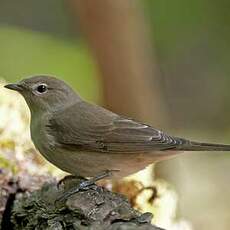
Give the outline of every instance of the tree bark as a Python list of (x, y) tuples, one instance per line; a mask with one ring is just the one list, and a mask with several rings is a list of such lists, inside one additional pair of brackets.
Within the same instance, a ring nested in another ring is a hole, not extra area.
[(94, 185), (71, 196), (64, 201), (59, 201), (58, 198), (64, 193), (73, 187), (79, 185), (80, 179), (65, 180), (58, 188), (56, 182), (46, 183), (39, 189), (32, 192), (24, 192), (30, 190), (30, 188), (20, 188), (20, 182), (16, 181), (10, 185), (13, 188), (9, 190), (8, 198), (1, 222), (1, 229), (5, 230), (9, 230), (13, 229), (18, 230), (31, 229), (48, 230), (56, 230), (73, 229), (84, 230), (88, 229), (95, 230), (105, 229), (112, 230), (124, 229), (157, 230), (161, 230), (158, 227), (151, 225), (152, 214), (148, 213), (142, 214), (132, 208), (130, 204), (124, 196), (109, 191), (101, 187)]
[(152, 48), (148, 36), (148, 29), (137, 0), (99, 0), (95, 1), (87, 0), (70, 0), (70, 4), (72, 12), (80, 22), (80, 26), (85, 36), (98, 64), (102, 79), (103, 86), (104, 100), (106, 106), (115, 112), (147, 122), (153, 122), (158, 123), (164, 119), (164, 109), (162, 101), (162, 96), (159, 91), (159, 87), (156, 75), (156, 70), (151, 52)]

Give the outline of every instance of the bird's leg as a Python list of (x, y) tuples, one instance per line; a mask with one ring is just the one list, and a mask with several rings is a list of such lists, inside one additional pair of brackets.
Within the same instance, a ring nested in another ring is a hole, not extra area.
[(78, 185), (73, 187), (67, 191), (59, 197), (58, 196), (57, 201), (63, 201), (70, 197), (72, 195), (76, 193), (77, 193), (82, 190), (86, 190), (90, 188), (89, 187), (95, 184), (95, 182), (96, 182), (107, 177), (113, 176), (112, 175), (112, 171), (115, 171), (113, 170), (106, 170), (92, 178), (88, 179), (90, 180), (85, 179), (81, 181), (80, 182)]

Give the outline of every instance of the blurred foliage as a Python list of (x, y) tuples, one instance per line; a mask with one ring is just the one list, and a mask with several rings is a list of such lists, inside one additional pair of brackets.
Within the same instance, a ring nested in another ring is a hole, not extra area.
[[(230, 47), (229, 42), (230, 32), (229, 28), (230, 16), (228, 10), (230, 5), (228, 0), (193, 0), (178, 0), (174, 1), (156, 0), (137, 1), (144, 10), (144, 14), (148, 22), (159, 74), (156, 76), (162, 91), (163, 101), (166, 105), (172, 121), (167, 126), (172, 129), (183, 127), (187, 129), (214, 129), (220, 132), (224, 129), (228, 132), (228, 118), (230, 114), (229, 100), (230, 96), (228, 88), (230, 69), (229, 61), (230, 57)], [(32, 2), (28, 0), (23, 0), (19, 2), (3, 0), (0, 10), (0, 44), (1, 53), (0, 74), (10, 81), (29, 75), (43, 72), (57, 75), (69, 82), (80, 92), (82, 96), (94, 101), (100, 101), (100, 80), (98, 71), (93, 58), (84, 43), (77, 19), (71, 13), (70, 4), (62, 0)], [(219, 119), (220, 114), (224, 115)]]
[[(217, 51), (225, 53), (225, 49), (230, 35), (230, 31), (228, 28), (230, 20), (230, 15), (228, 10), (230, 5), (228, 0), (223, 0), (218, 1), (212, 0), (211, 1), (205, 0), (177, 0), (173, 1), (157, 0), (144, 0), (143, 3), (145, 14), (149, 20), (153, 40), (154, 40), (158, 51), (165, 58), (171, 58), (172, 55), (175, 59), (175, 54), (179, 53), (191, 44), (203, 39), (202, 36), (207, 38), (206, 42), (208, 43), (217, 42), (221, 40), (226, 44), (220, 44), (212, 47)], [(170, 57), (166, 56), (170, 55)]]
[(98, 75), (95, 63), (93, 61), (86, 47), (82, 41), (74, 42), (74, 41), (59, 39), (53, 36), (31, 31), (16, 28), (0, 27), (0, 60), (1, 58), (0, 67), (0, 75), (10, 82), (14, 82), (31, 75), (42, 73), (52, 74), (64, 79), (75, 88), (76, 88), (83, 97), (93, 101), (99, 101), (100, 96), (99, 93), (99, 88), (100, 82), (97, 77)]
[(230, 96), (228, 88), (230, 80), (229, 76), (230, 72), (230, 67), (229, 63), (230, 55), (230, 47), (229, 43), (230, 33), (230, 16), (229, 12), (230, 2), (226, 0), (222, 0), (218, 1), (214, 0), (184, 0), (169, 1), (161, 0), (147, 0), (142, 1), (144, 9), (144, 15), (149, 21), (150, 32), (154, 46), (155, 54), (160, 74), (159, 79), (161, 83), (161, 89), (164, 94), (166, 100), (168, 111), (172, 119), (170, 125), (174, 129), (182, 126), (186, 130), (190, 129), (199, 130), (215, 130), (218, 132), (229, 131), (229, 123), (230, 109), (229, 104)]

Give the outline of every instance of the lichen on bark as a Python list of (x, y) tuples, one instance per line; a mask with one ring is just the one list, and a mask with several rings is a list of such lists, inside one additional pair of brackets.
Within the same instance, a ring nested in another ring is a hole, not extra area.
[(89, 229), (94, 230), (105, 229), (114, 230), (122, 229), (161, 230), (155, 226), (151, 225), (152, 213), (147, 213), (141, 214), (141, 213), (133, 209), (125, 196), (111, 192), (104, 188), (96, 185), (94, 185), (71, 196), (64, 201), (60, 202), (56, 200), (61, 194), (71, 187), (77, 185), (76, 181), (72, 181), (59, 188), (56, 183), (46, 183), (39, 189), (30, 193), (19, 194), (14, 204), (12, 211), (12, 215), (11, 219), (15, 230), (34, 229), (44, 230), (46, 229), (51, 230), (55, 229), (60, 230), (69, 229), (84, 230)]

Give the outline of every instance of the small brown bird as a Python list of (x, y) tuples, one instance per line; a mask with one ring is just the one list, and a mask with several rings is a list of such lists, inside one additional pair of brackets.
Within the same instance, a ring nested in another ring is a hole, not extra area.
[(116, 178), (127, 176), (145, 168), (149, 164), (171, 157), (184, 151), (230, 151), (230, 145), (202, 143), (187, 140), (183, 138), (175, 137), (166, 134), (150, 126), (116, 114), (99, 106), (86, 102), (69, 86), (64, 82), (52, 76), (39, 75), (25, 79), (16, 84), (9, 84), (4, 87), (18, 91), (25, 99), (29, 107), (31, 114), (31, 123), (30, 127), (32, 140), (39, 151), (46, 159), (61, 169), (74, 175), (99, 179), (105, 176), (110, 172)]

